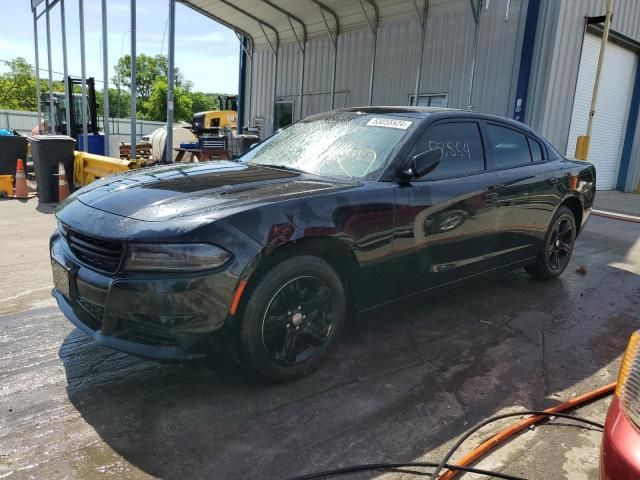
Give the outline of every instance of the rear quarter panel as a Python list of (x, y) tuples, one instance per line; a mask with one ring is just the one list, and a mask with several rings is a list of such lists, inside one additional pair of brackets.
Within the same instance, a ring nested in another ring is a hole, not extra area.
[(580, 201), (582, 208), (582, 227), (586, 223), (594, 204), (596, 192), (596, 170), (594, 166), (588, 162), (564, 159), (564, 170), (566, 181), (566, 185), (567, 194), (576, 197)]

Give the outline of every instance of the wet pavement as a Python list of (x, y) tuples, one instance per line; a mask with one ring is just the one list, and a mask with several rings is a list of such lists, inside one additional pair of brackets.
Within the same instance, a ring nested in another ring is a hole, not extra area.
[[(51, 280), (46, 241), (54, 223), (50, 214), (36, 211), (33, 204), (21, 204), (20, 226), (25, 242), (34, 247), (6, 262), (9, 252), (24, 250), (5, 234), (9, 223), (7, 202), (0, 202), (0, 222), (3, 249), (0, 276), (0, 478), (277, 478), (355, 463), (438, 460), (449, 444), (472, 425), (492, 415), (521, 408), (541, 409), (615, 380), (621, 355), (632, 331), (640, 327), (640, 224), (593, 217), (578, 242), (571, 264), (559, 281), (536, 282), (520, 271), (479, 280), (407, 300), (367, 313), (351, 324), (338, 348), (315, 374), (289, 385), (266, 386), (253, 382), (231, 368), (216, 369), (208, 365), (156, 364), (98, 346), (64, 319), (43, 289)], [(531, 479), (596, 479), (600, 433), (565, 420), (528, 430), (478, 464)], [(609, 398), (575, 412), (603, 422)], [(505, 420), (473, 437), (461, 454), (491, 433), (511, 422)], [(373, 472), (347, 478), (410, 478), (409, 474)], [(575, 272), (584, 264), (587, 274)]]

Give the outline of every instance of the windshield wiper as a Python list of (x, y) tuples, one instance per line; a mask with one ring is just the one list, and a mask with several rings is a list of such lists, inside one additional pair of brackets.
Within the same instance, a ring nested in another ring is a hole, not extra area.
[(309, 172), (299, 169), (292, 167), (281, 165), (264, 164), (258, 163), (250, 163), (251, 165), (260, 166), (268, 168), (272, 168), (280, 170), (290, 171), (300, 173), (308, 174)]

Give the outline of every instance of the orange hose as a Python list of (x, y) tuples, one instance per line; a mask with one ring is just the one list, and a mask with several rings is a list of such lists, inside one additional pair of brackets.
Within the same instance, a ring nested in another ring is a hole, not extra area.
[[(515, 423), (483, 442), (457, 462), (455, 466), (468, 466), (483, 456), (498, 445), (524, 429), (549, 417), (538, 415), (534, 415), (519, 421)], [(562, 412), (569, 409), (575, 408), (583, 404), (611, 393), (615, 390), (616, 382), (607, 385), (552, 407), (544, 410), (545, 412), (554, 413)], [(463, 472), (453, 470), (449, 470), (439, 477), (439, 480), (452, 480)]]

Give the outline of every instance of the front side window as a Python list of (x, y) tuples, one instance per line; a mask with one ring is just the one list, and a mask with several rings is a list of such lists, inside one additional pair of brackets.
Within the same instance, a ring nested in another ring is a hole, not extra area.
[(530, 164), (532, 160), (529, 148), (527, 136), (513, 129), (490, 124), (487, 124), (487, 130), (489, 141), (489, 148), (494, 160), (495, 164), (498, 169), (506, 169)]
[(392, 151), (415, 126), (419, 122), (417, 118), (386, 115), (368, 114), (353, 112), (339, 112), (306, 118), (284, 129), (247, 152), (240, 161), (255, 165), (269, 166), (301, 171), (315, 174), (356, 179), (377, 180), (389, 161)]
[(442, 151), (442, 160), (435, 170), (424, 179), (429, 180), (460, 177), (482, 172), (485, 168), (485, 160), (479, 128), (476, 122), (454, 122), (435, 125), (427, 130), (414, 149), (413, 155), (427, 151), (437, 149)]

